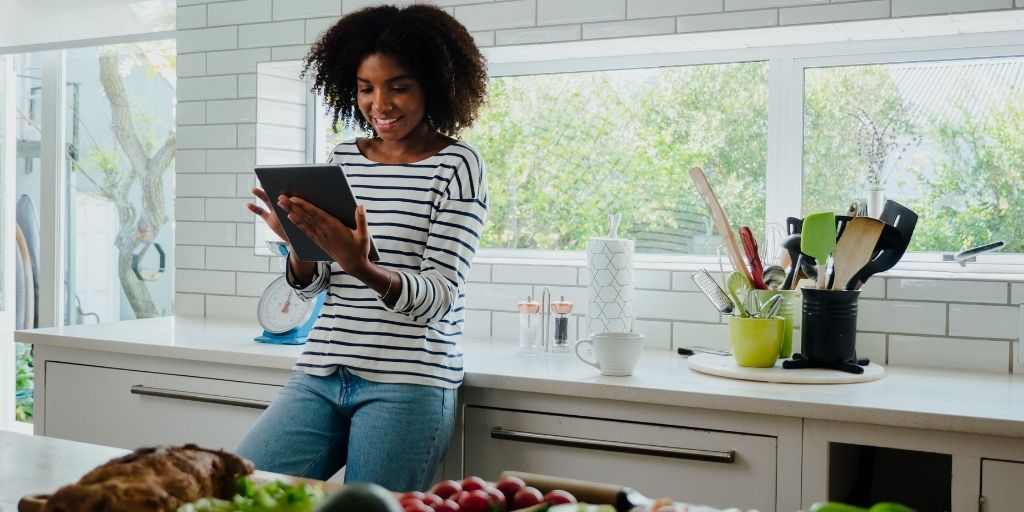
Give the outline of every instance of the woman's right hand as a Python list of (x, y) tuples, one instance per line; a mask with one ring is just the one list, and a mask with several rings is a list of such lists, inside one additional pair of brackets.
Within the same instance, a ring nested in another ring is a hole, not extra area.
[(283, 241), (288, 242), (288, 239), (277, 216), (275, 209), (271, 205), (269, 198), (264, 190), (255, 187), (250, 190), (254, 196), (261, 200), (263, 207), (253, 203), (247, 203), (246, 206), (251, 212), (261, 217), (268, 227)]

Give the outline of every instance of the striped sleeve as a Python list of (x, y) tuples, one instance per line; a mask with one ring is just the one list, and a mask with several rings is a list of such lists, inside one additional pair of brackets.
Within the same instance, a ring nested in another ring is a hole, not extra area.
[(465, 286), (465, 280), (480, 239), (487, 213), (487, 188), (482, 161), (476, 153), (467, 147), (459, 146), (468, 153), (456, 167), (440, 200), (435, 206), (434, 217), (431, 222), (421, 265), (418, 272), (399, 272), (402, 283), (402, 291), (393, 308), (418, 323), (431, 324), (444, 318), (454, 307)]
[(316, 268), (312, 279), (310, 283), (304, 287), (299, 285), (295, 280), (290, 264), (286, 261), (285, 263), (286, 271), (285, 273), (288, 284), (293, 288), (300, 299), (307, 301), (314, 299), (318, 294), (327, 289), (330, 279), (330, 264), (327, 262), (316, 262)]

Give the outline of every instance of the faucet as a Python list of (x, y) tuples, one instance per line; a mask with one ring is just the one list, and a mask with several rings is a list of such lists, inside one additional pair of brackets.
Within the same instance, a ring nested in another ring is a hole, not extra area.
[(955, 254), (943, 254), (943, 261), (956, 261), (962, 267), (966, 267), (966, 263), (976, 261), (976, 255), (999, 250), (1006, 244), (1002, 241), (993, 242), (961, 251)]

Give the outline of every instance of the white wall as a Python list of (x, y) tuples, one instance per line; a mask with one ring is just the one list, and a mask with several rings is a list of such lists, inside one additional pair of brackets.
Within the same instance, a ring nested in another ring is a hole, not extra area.
[[(232, 1), (178, 0), (178, 74), (177, 245), (176, 310), (178, 314), (254, 318), (258, 294), (282, 269), (280, 258), (253, 256), (253, 217), (244, 210), (257, 151), (256, 102), (256, 67), (259, 62), (301, 59), (312, 41), (340, 15), (377, 2), (364, 0), (251, 0)], [(1024, 8), (1022, 0), (815, 0), (437, 0), (439, 4), (469, 27), (481, 47), (692, 32)], [(956, 282), (930, 279), (875, 278), (865, 290), (860, 321), (859, 351), (875, 360), (898, 364), (971, 369), (1004, 373), (1013, 368), (1012, 355), (1018, 336), (1018, 304), (1024, 301), (1024, 283), (1010, 283), (1005, 280)], [(468, 293), (467, 336), (506, 336), (516, 332), (513, 305), (545, 285), (579, 305), (586, 304), (584, 274), (579, 264), (568, 264), (570, 271), (549, 264), (531, 265), (485, 261), (474, 266)], [(652, 268), (639, 270), (636, 308), (642, 318), (639, 327), (659, 347), (725, 344), (725, 325), (693, 286), (687, 272)]]

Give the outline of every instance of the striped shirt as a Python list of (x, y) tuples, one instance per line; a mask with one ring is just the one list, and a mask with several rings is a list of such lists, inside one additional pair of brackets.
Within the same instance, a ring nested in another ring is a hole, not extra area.
[(289, 270), (287, 279), (305, 301), (327, 289), (326, 299), (295, 368), (312, 375), (329, 376), (340, 366), (365, 379), (379, 382), (420, 384), (456, 389), (463, 380), (463, 355), (458, 342), (463, 331), (465, 280), (480, 238), (487, 211), (487, 190), (483, 163), (477, 152), (464, 142), (455, 143), (423, 161), (406, 164), (384, 164), (371, 161), (362, 154), (353, 140), (336, 145), (328, 162), (341, 164), (358, 202), (366, 207), (368, 226), (381, 257), (377, 264), (399, 274), (401, 285), (400, 296), (390, 308), (376, 292), (343, 271), (337, 263), (319, 262), (312, 282), (304, 288), (297, 287)]

